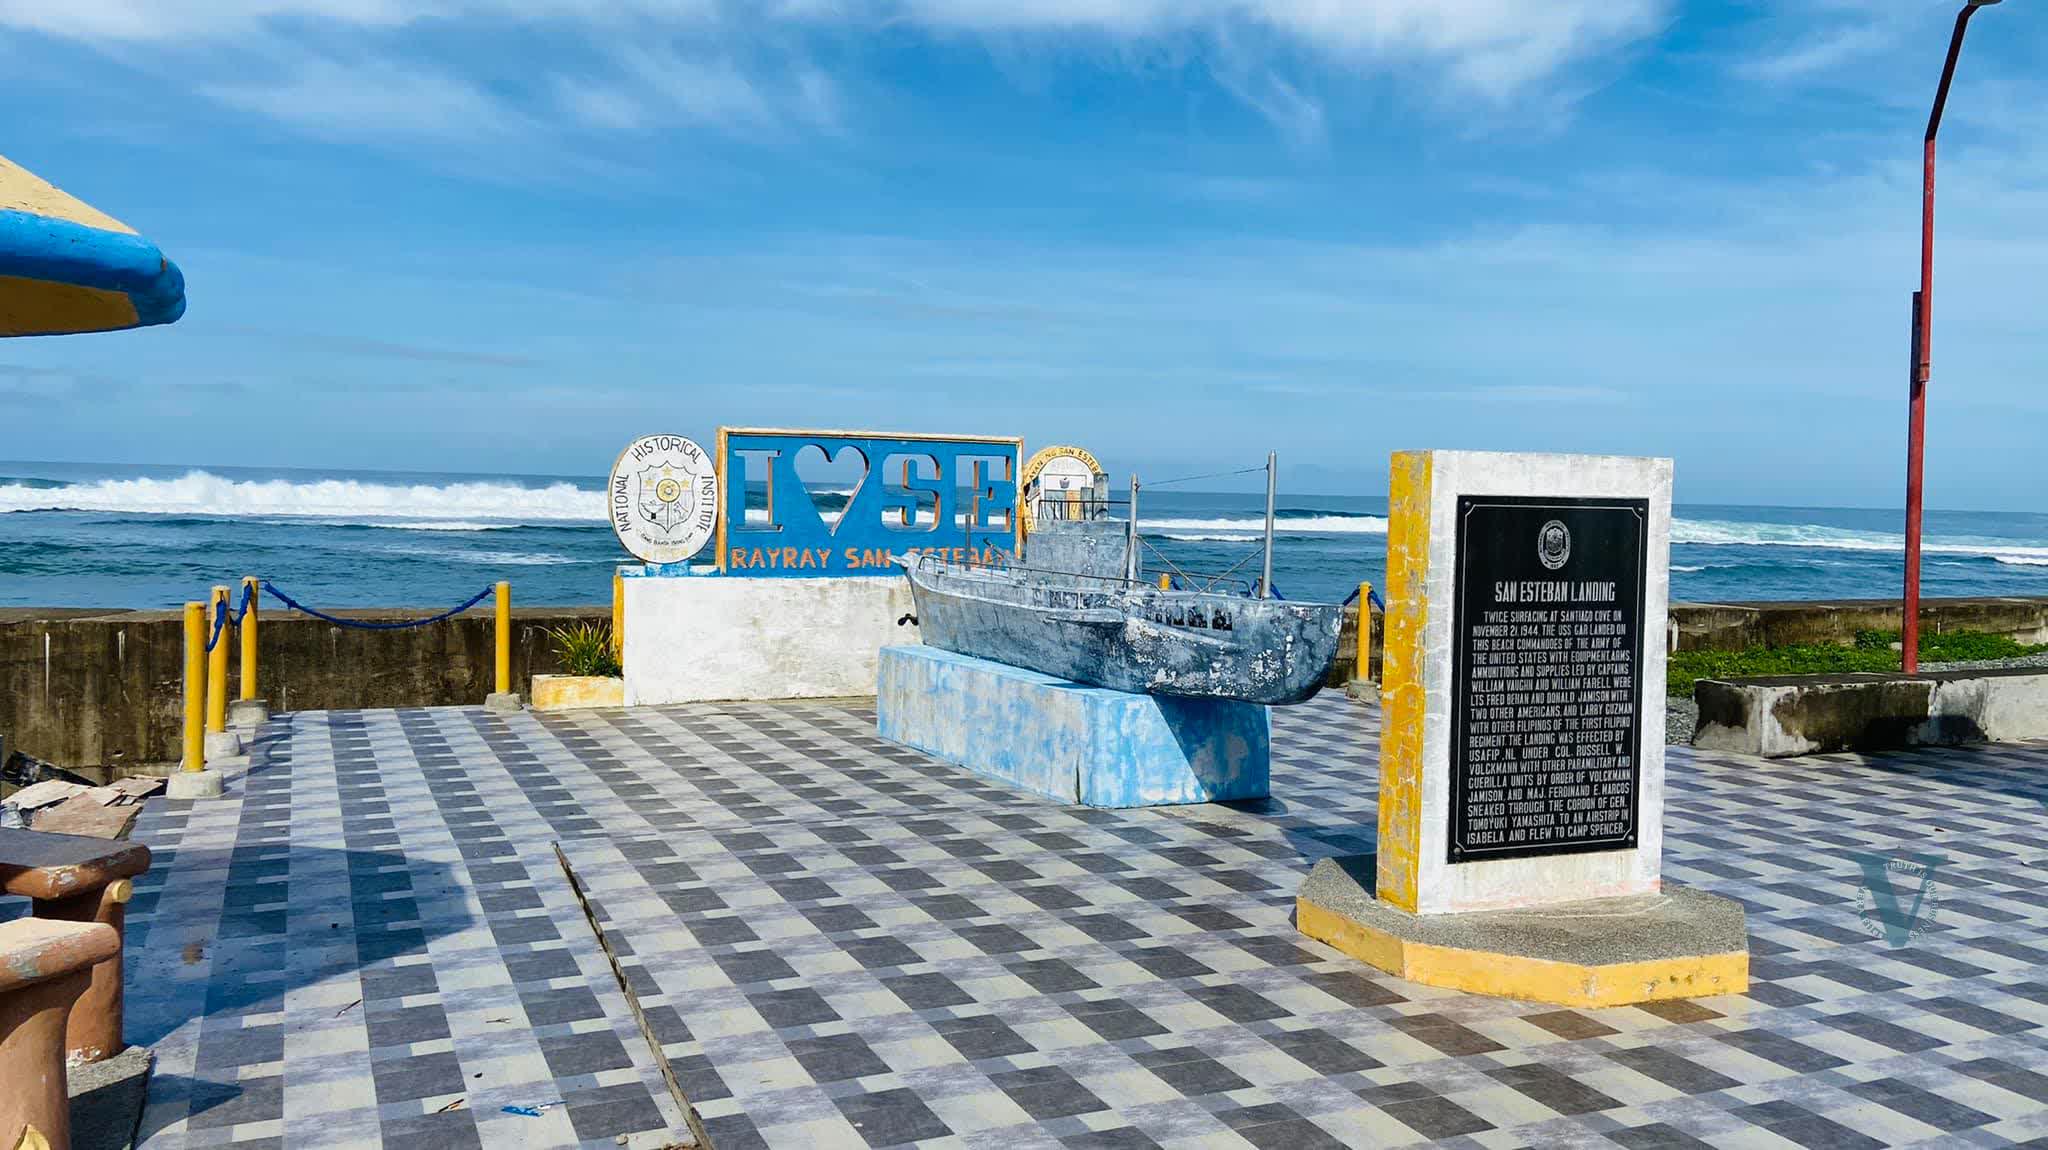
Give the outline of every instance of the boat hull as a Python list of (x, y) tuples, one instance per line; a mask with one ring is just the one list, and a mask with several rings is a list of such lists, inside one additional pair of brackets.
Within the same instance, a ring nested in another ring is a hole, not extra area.
[(1011, 569), (974, 568), (916, 558), (906, 561), (922, 640), (929, 645), (1074, 681), (1128, 692), (1282, 705), (1304, 702), (1319, 691), (1337, 652), (1341, 607), (1183, 591)]

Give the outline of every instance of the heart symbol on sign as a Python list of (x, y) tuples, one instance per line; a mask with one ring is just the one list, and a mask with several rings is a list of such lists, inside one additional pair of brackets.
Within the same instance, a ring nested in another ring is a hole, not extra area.
[(859, 448), (847, 444), (830, 453), (821, 445), (809, 444), (798, 451), (793, 463), (798, 479), (820, 518), (833, 534), (870, 473), (870, 462)]

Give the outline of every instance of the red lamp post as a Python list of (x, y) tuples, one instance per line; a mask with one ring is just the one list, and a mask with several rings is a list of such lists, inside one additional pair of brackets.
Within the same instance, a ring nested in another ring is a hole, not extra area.
[(1922, 471), (1926, 388), (1930, 377), (1935, 163), (1936, 138), (1969, 19), (1978, 8), (1995, 4), (2001, 0), (1969, 0), (1957, 15), (1943, 70), (1924, 138), (1920, 288), (1913, 295), (1906, 504), (1904, 593), (1901, 641), (1904, 671), (1910, 674), (1918, 671), (1918, 652), (1922, 511)]

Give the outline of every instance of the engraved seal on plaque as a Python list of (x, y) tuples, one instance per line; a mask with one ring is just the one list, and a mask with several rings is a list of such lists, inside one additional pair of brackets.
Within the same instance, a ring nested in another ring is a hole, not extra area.
[(699, 552), (715, 531), (720, 504), (717, 472), (710, 457), (690, 438), (672, 435), (649, 435), (635, 440), (619, 455), (607, 484), (607, 514), (622, 545), (643, 562), (660, 564), (682, 562)]
[(1563, 567), (1570, 557), (1571, 539), (1569, 530), (1562, 521), (1554, 519), (1545, 523), (1539, 531), (1537, 542), (1538, 557), (1545, 569), (1554, 571)]

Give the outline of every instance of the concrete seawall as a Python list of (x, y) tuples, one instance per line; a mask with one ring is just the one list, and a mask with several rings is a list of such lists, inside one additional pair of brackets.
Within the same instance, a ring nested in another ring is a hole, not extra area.
[[(1723, 603), (1673, 603), (1669, 614), (1675, 633), (1674, 650), (1738, 650), (1750, 647), (1853, 642), (1858, 630), (1899, 631), (1903, 613), (1898, 599)], [(2029, 644), (2048, 643), (2048, 598), (1971, 597), (1923, 599), (1921, 614), (1922, 632), (1933, 634), (1968, 631), (2001, 635)]]
[[(177, 611), (0, 608), (0, 730), (11, 748), (69, 767), (123, 767), (175, 759), (180, 722), (181, 622)], [(277, 709), (478, 704), (492, 687), (492, 619), (486, 607), (439, 625), (397, 632), (343, 629), (294, 613), (272, 610), (262, 615), (261, 693)], [(1668, 641), (1675, 650), (1736, 649), (1759, 645), (1852, 642), (1857, 630), (1897, 630), (1901, 612), (1895, 600), (1671, 604)], [(1981, 631), (2032, 643), (2048, 642), (2048, 598), (1957, 598), (1923, 600), (1923, 628), (1930, 632)], [(567, 623), (609, 620), (609, 606), (516, 608), (513, 650), (515, 689), (526, 696), (532, 674), (558, 671), (546, 630)], [(1347, 611), (1333, 686), (1353, 677), (1356, 608)], [(428, 614), (425, 609), (338, 611), (351, 619), (401, 619)], [(1376, 614), (1372, 657), (1377, 668), (1382, 630)]]
[[(177, 758), (181, 719), (182, 621), (180, 612), (73, 609), (0, 609), (0, 727), (9, 747), (66, 767), (126, 769)], [(494, 686), (493, 617), (486, 606), (441, 623), (417, 629), (373, 631), (340, 628), (302, 615), (271, 609), (260, 615), (259, 693), (277, 710), (478, 704)], [(610, 620), (610, 607), (514, 608), (513, 688), (525, 696), (533, 674), (558, 671), (546, 630), (564, 624)], [(432, 609), (376, 609), (333, 612), (346, 619), (389, 620), (422, 617)], [(236, 648), (230, 648), (230, 699), (239, 693)]]

